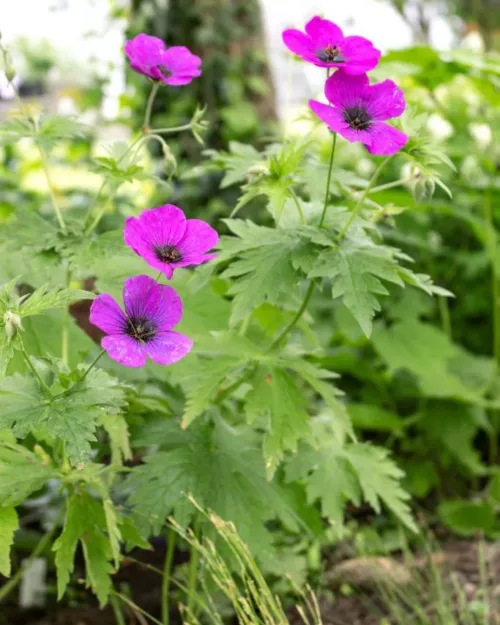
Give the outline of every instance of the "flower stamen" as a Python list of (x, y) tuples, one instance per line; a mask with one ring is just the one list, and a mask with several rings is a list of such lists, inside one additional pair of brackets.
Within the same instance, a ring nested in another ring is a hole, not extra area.
[(156, 336), (157, 330), (155, 325), (148, 319), (144, 317), (135, 317), (127, 319), (126, 325), (124, 330), (127, 335), (135, 340), (146, 343), (152, 340)]
[(346, 122), (352, 129), (357, 130), (369, 130), (371, 123), (371, 119), (365, 108), (358, 105), (344, 109), (343, 115)]
[(167, 263), (176, 263), (182, 261), (182, 254), (175, 246), (171, 245), (157, 246), (154, 251), (157, 258), (161, 261)]
[(163, 65), (158, 65), (157, 68), (165, 78), (168, 78), (172, 76), (172, 73), (167, 66)]
[(323, 62), (332, 63), (332, 62), (341, 63), (345, 61), (340, 49), (337, 45), (328, 45), (324, 50), (320, 50), (317, 55), (318, 59)]

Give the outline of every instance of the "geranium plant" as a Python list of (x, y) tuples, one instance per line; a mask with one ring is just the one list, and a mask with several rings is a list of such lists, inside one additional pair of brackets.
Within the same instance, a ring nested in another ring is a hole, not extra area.
[[(156, 93), (162, 87), (185, 88), (200, 75), (201, 60), (182, 45), (167, 49), (161, 40), (142, 34), (124, 47), (132, 68), (152, 83), (142, 127), (129, 146), (118, 145), (90, 165), (103, 179), (93, 205), (73, 209), (54, 189), (51, 174), (51, 149), (86, 132), (74, 118), (39, 115), (21, 101), (14, 116), (0, 125), (0, 139), (7, 144), (28, 137), (36, 147), (49, 192), (51, 210), (19, 207), (1, 229), (2, 244), (12, 251), (13, 278), (0, 291), (0, 573), (10, 575), (9, 552), (18, 523), (17, 507), (48, 484), (57, 484), (54, 506), (61, 511), (44, 543), (56, 536), (54, 548), (60, 598), (71, 580), (77, 546), (83, 547), (87, 582), (104, 605), (113, 591), (112, 573), (118, 569), (125, 549), (147, 545), (150, 537), (164, 532), (169, 514), (182, 526), (192, 524), (197, 535), (208, 530), (187, 494), (235, 526), (260, 560), (275, 558), (271, 520), (296, 533), (311, 533), (322, 516), (340, 535), (346, 504), (366, 502), (378, 513), (383, 506), (411, 530), (415, 528), (398, 468), (385, 449), (355, 439), (344, 398), (335, 386), (335, 374), (321, 366), (322, 343), (309, 305), (320, 291), (341, 300), (367, 337), (389, 288), (412, 287), (443, 296), (450, 294), (434, 285), (429, 277), (409, 269), (410, 257), (383, 242), (376, 222), (387, 214), (369, 195), (384, 167), (400, 155), (420, 163), (428, 183), (443, 185), (434, 166), (447, 160), (405, 121), (403, 130), (386, 122), (401, 115), (406, 107), (403, 92), (390, 80), (370, 85), (366, 72), (374, 68), (381, 54), (365, 38), (344, 36), (334, 23), (315, 17), (306, 26), (306, 34), (287, 30), (282, 37), (290, 49), (325, 72), (325, 93), (329, 104), (311, 100), (310, 108), (331, 129), (331, 150), (325, 164), (313, 135), (270, 145), (263, 152), (233, 144), (231, 153), (209, 153), (204, 168), (224, 171), (223, 184), (241, 184), (242, 194), (231, 215), (219, 225), (188, 217), (189, 208), (170, 205), (168, 189), (163, 206), (117, 214), (121, 226), (109, 229), (103, 219), (123, 183), (155, 178), (140, 158), (150, 139), (159, 142), (168, 156), (166, 137), (173, 132), (192, 131), (198, 139), (206, 126), (199, 108), (190, 121), (175, 128), (151, 128), (151, 112)], [(344, 183), (334, 157), (339, 137), (365, 145), (369, 156), (386, 155), (360, 190)], [(73, 323), (68, 310), (73, 301), (92, 300), (88, 319), (100, 336), (100, 349)], [(265, 196), (270, 214), (265, 226), (235, 215), (251, 198)], [(43, 325), (27, 325), (35, 315), (52, 323), (54, 341), (43, 343)], [(174, 535), (169, 534), (164, 591), (167, 598)], [(9, 81), (15, 76), (7, 50), (3, 49)], [(19, 569), (0, 597), (18, 581), (23, 571)], [(32, 338), (40, 336), (43, 354)]]

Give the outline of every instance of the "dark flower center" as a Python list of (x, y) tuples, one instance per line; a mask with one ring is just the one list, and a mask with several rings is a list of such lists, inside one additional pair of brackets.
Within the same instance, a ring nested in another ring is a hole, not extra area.
[(156, 326), (148, 319), (144, 317), (132, 317), (127, 319), (125, 329), (125, 333), (130, 337), (137, 341), (146, 343), (154, 339), (157, 332)]
[(358, 130), (366, 130), (370, 127), (371, 123), (371, 119), (369, 115), (364, 107), (358, 105), (345, 109), (343, 113), (344, 119), (349, 126), (353, 129)]
[(163, 246), (159, 246), (154, 249), (157, 258), (161, 261), (167, 263), (174, 263), (182, 261), (182, 254), (175, 246), (171, 245), (165, 245)]
[(157, 68), (162, 74), (165, 78), (171, 77), (172, 73), (167, 66), (163, 65), (158, 65)]
[(317, 54), (317, 57), (323, 62), (335, 62), (339, 63), (344, 62), (345, 59), (341, 53), (340, 48), (337, 46), (328, 45), (324, 50), (320, 50)]

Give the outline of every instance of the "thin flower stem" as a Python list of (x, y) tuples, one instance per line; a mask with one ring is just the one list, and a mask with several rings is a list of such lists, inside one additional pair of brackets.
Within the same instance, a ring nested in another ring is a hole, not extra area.
[(64, 511), (62, 511), (55, 520), (53, 526), (48, 532), (44, 534), (31, 554), (24, 564), (20, 566), (16, 572), (0, 589), (0, 604), (9, 594), (21, 581), (26, 571), (34, 560), (44, 551), (54, 536), (64, 516)]
[(280, 344), (290, 331), (293, 329), (300, 319), (305, 311), (308, 305), (314, 290), (314, 281), (311, 280), (307, 290), (302, 304), (292, 320), (290, 322), (279, 335), (271, 344), (266, 352), (269, 352), (273, 350), (280, 345)]
[(496, 258), (497, 256), (496, 247), (497, 245), (495, 228), (493, 220), (492, 207), (492, 201), (491, 192), (486, 192), (484, 199), (484, 216), (487, 232), (487, 250), (491, 266), (491, 282), (492, 304), (493, 330), (493, 340), (492, 351), (497, 364), (500, 365), (500, 294), (499, 283), (500, 277), (498, 273)]
[[(66, 364), (70, 363), (69, 362), (69, 305), (64, 307), (63, 312), (62, 326), (61, 343), (61, 355), (62, 361)], [(68, 268), (66, 272), (66, 288), (69, 289), (71, 282), (71, 272)]]
[(162, 591), (162, 617), (163, 625), (169, 625), (170, 621), (170, 606), (169, 601), (170, 585), (172, 574), (172, 568), (175, 550), (176, 540), (176, 531), (171, 527), (169, 527), (167, 538), (167, 548), (163, 572)]
[(295, 203), (301, 220), (302, 224), (306, 223), (305, 217), (299, 200), (294, 190), (290, 189), (291, 196)]
[(51, 392), (50, 389), (41, 377), (32, 362), (28, 353), (25, 348), (23, 343), (21, 340), (21, 348), (25, 361), (39, 383), (42, 389), (46, 391), (50, 396)]
[(160, 621), (141, 608), (126, 596), (116, 591), (112, 590), (111, 593), (117, 597), (123, 602), (128, 605), (136, 612), (143, 615), (156, 625), (164, 625)]
[[(92, 222), (85, 231), (85, 234), (89, 234), (97, 227), (105, 213), (108, 206), (114, 194), (114, 190), (103, 203), (101, 208)], [(121, 156), (115, 161), (118, 166), (122, 161), (134, 147), (138, 145), (144, 138), (144, 134), (141, 133), (140, 135), (136, 137)], [(102, 183), (97, 192), (88, 214), (87, 220), (90, 218), (96, 207), (107, 182), (106, 178)]]
[(438, 302), (441, 321), (442, 328), (446, 335), (450, 338), (452, 338), (452, 330), (449, 310), (448, 303), (448, 298), (442, 296), (438, 296)]
[(390, 155), (381, 163), (374, 173), (367, 186), (364, 190), (353, 210), (349, 218), (343, 228), (340, 232), (338, 236), (338, 240), (341, 241), (344, 237), (349, 228), (358, 215), (362, 208), (364, 202), (374, 185), (383, 169), (394, 156), (395, 155)]
[(147, 132), (148, 135), (155, 134), (171, 134), (184, 131), (184, 130), (188, 130), (192, 128), (192, 122), (188, 123), (180, 126), (168, 128), (148, 129)]
[(103, 348), (94, 360), (89, 366), (83, 374), (81, 378), (79, 380), (80, 383), (84, 380), (100, 359), (103, 355), (104, 355), (105, 351)]
[(110, 596), (110, 603), (114, 613), (117, 625), (126, 625), (126, 623), (121, 607), (120, 603), (116, 595), (112, 594)]
[(322, 227), (325, 219), (328, 202), (333, 165), (336, 145), (337, 134), (333, 133), (332, 147), (331, 149), (329, 165), (326, 188), (325, 193), (325, 197), (323, 209), (319, 224), (319, 227)]
[(53, 208), (60, 227), (63, 232), (67, 231), (64, 219), (56, 197), (53, 183), (51, 177), (48, 165), (47, 157), (44, 150), (42, 146), (37, 142), (37, 145), (39, 150), (42, 167), (46, 180)]
[(403, 185), (411, 182), (414, 178), (401, 178), (401, 179), (381, 185), (375, 187), (371, 189), (370, 194), (374, 194), (383, 191), (391, 189), (395, 187)]
[(149, 128), (150, 120), (153, 106), (160, 84), (159, 82), (155, 82), (151, 90), (148, 100), (146, 108), (144, 120), (143, 124), (143, 128), (144, 132), (148, 132)]

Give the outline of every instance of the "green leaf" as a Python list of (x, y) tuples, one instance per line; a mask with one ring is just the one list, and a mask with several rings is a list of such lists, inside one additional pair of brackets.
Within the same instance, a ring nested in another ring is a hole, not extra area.
[(23, 438), (31, 431), (35, 436), (40, 432), (56, 441), (62, 441), (71, 462), (76, 465), (86, 461), (91, 451), (90, 442), (95, 440), (95, 430), (101, 409), (108, 407), (114, 411), (124, 404), (124, 394), (116, 380), (101, 370), (93, 369), (83, 382), (77, 382), (81, 373), (75, 373), (61, 380), (66, 384), (73, 382), (73, 386), (50, 397), (42, 391), (34, 378), (17, 375), (6, 378), (0, 382), (0, 427), (11, 427), (18, 438)]
[(343, 239), (339, 249), (331, 251), (325, 251), (318, 259), (318, 263), (309, 274), (310, 278), (320, 277), (327, 278), (332, 281), (332, 298), (341, 297), (344, 304), (351, 312), (367, 337), (371, 334), (373, 316), (381, 309), (380, 304), (376, 296), (389, 294), (380, 280), (388, 281), (403, 287), (403, 282), (399, 275), (397, 262), (398, 252), (392, 248), (377, 245), (367, 240)]
[(489, 388), (494, 372), (494, 364), (492, 360), (472, 355), (457, 345), (453, 344), (445, 333), (432, 325), (423, 323), (415, 319), (406, 319), (395, 323), (388, 328), (378, 327), (374, 333), (373, 340), (375, 348), (388, 366), (389, 375), (394, 375), (398, 370), (405, 369), (415, 376), (423, 394), (430, 397), (454, 398), (473, 403), (482, 403), (484, 395)]
[(442, 502), (439, 506), (438, 513), (443, 523), (449, 527), (458, 534), (465, 536), (470, 536), (480, 531), (488, 533), (494, 528), (496, 520), (495, 510), (491, 503), (485, 502), (472, 502), (461, 500), (451, 500)]
[(130, 517), (128, 517), (121, 515), (119, 518), (121, 536), (125, 542), (125, 547), (126, 551), (130, 551), (136, 547), (143, 549), (150, 550), (152, 545), (144, 538), (142, 536)]
[(55, 543), (53, 548), (56, 553), (55, 560), (57, 572), (58, 598), (62, 598), (69, 582), (70, 576), (74, 569), (75, 552), (79, 542), (82, 546), (86, 568), (87, 583), (91, 586), (98, 598), (101, 606), (105, 604), (109, 595), (112, 585), (110, 576), (114, 570), (112, 563), (114, 556), (112, 543), (105, 533), (109, 528), (103, 508), (100, 502), (94, 499), (87, 492), (82, 492), (73, 495), (68, 499), (66, 517), (63, 532)]
[(403, 420), (397, 415), (376, 405), (357, 403), (348, 403), (348, 411), (353, 423), (354, 427), (367, 430), (376, 431), (401, 433), (403, 425)]
[(48, 151), (53, 148), (56, 144), (62, 140), (85, 136), (87, 131), (85, 127), (74, 118), (60, 115), (56, 115), (48, 117), (41, 116), (38, 126), (38, 130), (36, 133), (36, 139), (44, 149)]
[(342, 527), (345, 505), (349, 500), (356, 505), (360, 504), (361, 497), (370, 504), (376, 512), (380, 514), (382, 501), (408, 528), (417, 531), (407, 503), (409, 496), (400, 486), (399, 481), (405, 474), (389, 459), (387, 450), (366, 444), (353, 443), (343, 446), (333, 437), (323, 432), (316, 448), (302, 447), (297, 455), (287, 461), (285, 473), (288, 481), (294, 481), (298, 479), (305, 479), (309, 503), (320, 500), (323, 512), (336, 524), (339, 531)]
[(407, 503), (409, 496), (401, 487), (399, 483), (404, 474), (388, 456), (389, 451), (385, 449), (366, 444), (355, 444), (348, 447), (347, 458), (357, 475), (364, 498), (378, 514), (381, 510), (381, 501), (385, 504), (401, 522), (414, 532), (418, 531)]
[[(161, 446), (161, 450), (145, 458), (145, 464), (134, 468), (127, 478), (126, 485), (131, 491), (130, 501), (134, 506), (134, 516), (142, 535), (158, 533), (163, 525), (166, 517), (171, 514), (182, 524), (187, 524), (195, 511), (185, 495), (191, 494), (201, 506), (209, 508), (226, 520), (234, 522), (243, 539), (253, 548), (264, 550), (270, 549), (271, 537), (263, 524), (279, 515), (290, 516), (290, 512), (279, 487), (268, 482), (259, 441), (256, 435), (247, 428), (234, 428), (220, 420), (214, 424), (198, 421), (183, 432), (175, 422), (163, 420), (158, 427), (151, 428), (151, 435), (142, 435), (141, 444), (156, 444)], [(291, 516), (288, 521), (296, 526), (296, 520)]]
[(132, 453), (130, 447), (128, 425), (123, 415), (119, 413), (114, 413), (110, 411), (102, 414), (100, 420), (100, 424), (106, 431), (109, 437), (111, 449), (111, 461), (113, 465), (121, 466), (123, 462), (132, 459)]
[(0, 442), (0, 506), (14, 506), (22, 504), (31, 494), (41, 489), (49, 480), (58, 476), (57, 472), (51, 467), (46, 464), (35, 454), (20, 446), (15, 446), (4, 447)]
[(181, 362), (172, 367), (170, 379), (174, 383), (180, 384), (186, 396), (186, 402), (182, 421), (183, 427), (187, 427), (195, 418), (200, 416), (215, 398), (225, 379), (234, 372), (241, 372), (242, 368), (260, 353), (258, 347), (245, 338), (232, 331), (226, 332), (213, 332), (207, 336), (197, 339), (194, 352)]
[[(297, 229), (279, 230), (259, 226), (238, 220), (225, 220), (228, 226), (239, 238), (224, 238), (221, 246), (222, 250), (218, 262), (237, 257), (223, 273), (221, 278), (233, 278), (233, 283), (228, 293), (234, 296), (230, 324), (234, 325), (243, 319), (250, 313), (264, 303), (277, 304), (283, 297), (293, 295), (301, 279), (305, 278), (305, 274), (302, 270), (305, 262), (310, 262), (311, 250), (310, 231)], [(310, 252), (304, 256), (304, 250)]]
[(479, 452), (475, 448), (475, 441), (480, 429), (487, 432), (489, 425), (483, 408), (476, 406), (447, 401), (429, 401), (419, 415), (418, 428), (425, 433), (427, 439), (436, 449), (436, 455), (439, 454), (440, 462), (445, 467), (450, 457), (459, 465), (466, 468), (475, 475), (484, 475), (485, 468), (481, 461)]
[(215, 168), (225, 172), (225, 175), (220, 184), (220, 188), (225, 188), (230, 186), (245, 179), (249, 168), (253, 166), (261, 159), (261, 155), (252, 146), (234, 141), (229, 142), (229, 152), (210, 150), (205, 150), (204, 155), (211, 157), (213, 166)]
[(252, 387), (250, 391), (245, 398), (245, 410), (250, 424), (260, 417), (266, 417), (266, 434), (264, 438), (263, 447), (268, 475), (272, 476), (284, 456), (285, 451), (296, 452), (298, 441), (311, 435), (308, 415), (306, 411), (307, 401), (296, 380), (288, 373), (282, 369), (275, 367), (260, 367), (250, 382)]
[(24, 137), (33, 137), (35, 134), (35, 129), (31, 119), (21, 118), (11, 118), (13, 119), (8, 119), (0, 123), (0, 143), (5, 144), (14, 144)]
[(96, 296), (94, 293), (82, 290), (75, 290), (63, 288), (62, 287), (51, 289), (49, 285), (44, 285), (33, 292), (28, 298), (23, 300), (18, 313), (23, 317), (34, 315), (38, 315), (49, 309), (65, 307), (73, 302), (84, 299), (92, 299)]
[(356, 505), (360, 504), (361, 493), (356, 474), (347, 460), (341, 447), (337, 442), (332, 441), (318, 449), (303, 446), (297, 454), (289, 459), (286, 464), (286, 479), (290, 482), (305, 479), (308, 501), (311, 505), (320, 499), (322, 512), (332, 523), (339, 534), (342, 527), (346, 502), (351, 501)]
[(0, 508), (0, 574), (6, 577), (9, 577), (11, 572), (10, 550), (14, 540), (14, 534), (19, 528), (19, 523), (17, 514), (15, 508), (11, 507)]

